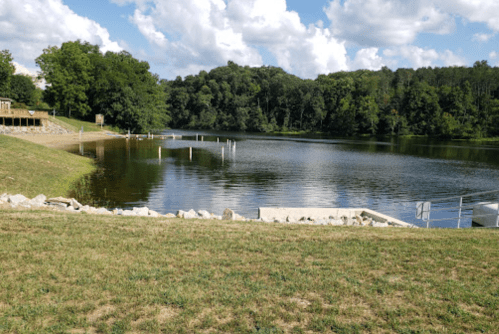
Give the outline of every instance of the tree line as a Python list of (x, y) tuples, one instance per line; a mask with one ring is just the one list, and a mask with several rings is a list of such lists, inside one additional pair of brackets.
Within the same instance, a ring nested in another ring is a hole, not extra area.
[(209, 72), (202, 71), (197, 75), (163, 82), (169, 97), (168, 101), (172, 127), (266, 132), (273, 131), (318, 131), (340, 136), (369, 135), (426, 135), (453, 138), (479, 138), (499, 135), (499, 129), (496, 125), (499, 118), (499, 68), (489, 66), (485, 60), (474, 64), (472, 68), (462, 67), (403, 69), (392, 71), (385, 67), (378, 71), (360, 70), (352, 72), (339, 72), (319, 76), (314, 80), (304, 80), (289, 74), (279, 68), (267, 66), (257, 68), (243, 67), (230, 62), (227, 66), (216, 68)]
[[(47, 83), (46, 89), (38, 94), (38, 99), (69, 116), (92, 121), (97, 113), (105, 115), (106, 123), (137, 132), (168, 127), (187, 129), (207, 129), (261, 132), (282, 132), (291, 131), (322, 132), (340, 136), (371, 135), (426, 135), (450, 138), (477, 138), (499, 136), (499, 128), (495, 125), (499, 119), (499, 68), (490, 66), (486, 61), (478, 61), (471, 67), (451, 67), (389, 70), (386, 66), (378, 71), (362, 70), (319, 75), (315, 80), (301, 79), (277, 67), (268, 66), (256, 67), (240, 66), (230, 61), (224, 66), (173, 80), (160, 80), (158, 76), (149, 72), (149, 63), (134, 58), (127, 51), (101, 53), (99, 47), (86, 42), (77, 41), (63, 43), (61, 47), (48, 47), (36, 60)], [(11, 97), (18, 102), (32, 103), (36, 98), (30, 100), (23, 95), (24, 88), (14, 80), (10, 54), (5, 49), (0, 55), (0, 96)]]

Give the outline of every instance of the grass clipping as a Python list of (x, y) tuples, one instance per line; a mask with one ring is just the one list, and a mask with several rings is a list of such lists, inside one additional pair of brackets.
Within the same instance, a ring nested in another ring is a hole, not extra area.
[(76, 215), (54, 212), (19, 212), (9, 210), (0, 212), (0, 258), (0, 331), (18, 333), (32, 332), (103, 333), (288, 333), (499, 333), (499, 266), (498, 231), (481, 229), (445, 230), (313, 226), (215, 221)]
[(96, 169), (91, 159), (82, 157), (60, 150), (53, 149), (8, 136), (0, 135), (0, 194), (6, 192), (11, 194), (15, 194), (19, 193), (31, 198), (43, 193), (48, 197), (61, 196), (65, 196), (71, 189), (74, 183), (85, 175), (90, 173)]

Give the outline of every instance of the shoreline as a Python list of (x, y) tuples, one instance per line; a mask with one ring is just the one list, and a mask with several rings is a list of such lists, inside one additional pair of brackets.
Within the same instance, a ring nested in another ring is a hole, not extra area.
[(42, 145), (50, 148), (63, 149), (67, 148), (69, 146), (78, 144), (82, 142), (88, 142), (100, 140), (113, 139), (120, 137), (125, 138), (125, 137), (117, 133), (109, 131), (104, 131), (102, 132), (84, 132), (82, 135), (80, 141), (79, 133), (63, 134), (4, 134), (7, 136), (25, 140), (33, 143)]

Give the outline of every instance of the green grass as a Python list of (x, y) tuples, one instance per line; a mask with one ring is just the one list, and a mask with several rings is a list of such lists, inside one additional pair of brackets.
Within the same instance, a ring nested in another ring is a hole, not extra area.
[(0, 194), (4, 193), (15, 194), (20, 193), (31, 198), (40, 194), (44, 194), (49, 197), (56, 196), (64, 196), (68, 194), (77, 180), (81, 179), (85, 175), (94, 171), (95, 167), (91, 159), (79, 156), (60, 150), (53, 149), (8, 136), (0, 135)]
[(90, 122), (83, 121), (62, 116), (56, 116), (54, 120), (53, 116), (48, 119), (57, 124), (67, 128), (75, 132), (81, 131), (80, 130), (83, 125), (84, 132), (95, 132), (104, 130), (105, 131), (111, 131), (120, 132), (117, 128), (109, 126), (102, 126), (102, 130), (100, 125)]
[(149, 218), (75, 215), (46, 211), (22, 211), (3, 210), (0, 215), (0, 332), (6, 333), (499, 333), (499, 264), (498, 231), (479, 229), (410, 229), (314, 226)]

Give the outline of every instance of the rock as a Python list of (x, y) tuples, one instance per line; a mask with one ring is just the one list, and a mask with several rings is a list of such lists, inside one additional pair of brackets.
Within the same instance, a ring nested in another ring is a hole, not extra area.
[(51, 198), (47, 200), (47, 202), (52, 203), (63, 203), (67, 205), (71, 205), (71, 199), (69, 199), (61, 197), (57, 197), (55, 198)]
[(66, 209), (66, 211), (76, 211), (74, 207), (70, 205), (70, 207), (69, 205)]
[(81, 207), (80, 206), (79, 211), (86, 212), (90, 210), (90, 206), (86, 205)]
[(224, 219), (222, 220), (234, 220), (235, 216), (235, 215), (234, 211), (228, 208), (226, 208), (223, 212), (222, 218)]
[(344, 225), (344, 222), (342, 220), (336, 219), (331, 219), (328, 221), (329, 225), (336, 226), (340, 226)]
[(319, 219), (315, 221), (314, 220), (314, 225), (328, 225), (327, 221), (323, 219)]
[(376, 227), (387, 227), (390, 225), (387, 223), (382, 223), (374, 221), (371, 224), (371, 226)]
[(178, 210), (180, 211), (177, 211), (176, 217), (179, 218), (183, 218), (185, 213), (186, 212), (182, 210)]
[(215, 219), (219, 220), (223, 220), (223, 217), (219, 215), (214, 217), (216, 218)]
[(42, 194), (39, 195), (29, 201), (29, 205), (33, 206), (34, 207), (39, 207), (44, 206), (44, 204), (46, 200), (46, 196)]
[(83, 206), (78, 202), (78, 201), (73, 198), (70, 201), (70, 205), (74, 207), (76, 209), (78, 209)]
[(199, 210), (198, 213), (199, 217), (203, 219), (212, 219), (212, 216), (208, 211), (204, 210)]
[(296, 223), (296, 220), (293, 218), (289, 216), (286, 218), (286, 222), (291, 223)]
[(23, 202), (28, 200), (29, 199), (20, 194), (16, 194), (18, 195), (12, 195), (8, 197), (8, 202), (15, 206)]
[(237, 214), (234, 214), (234, 216), (233, 220), (242, 221), (246, 220), (244, 219), (246, 218)]
[(8, 202), (8, 197), (10, 196), (6, 193), (5, 193), (1, 195), (0, 196), (0, 200), (6, 202)]
[(148, 211), (148, 216), (151, 217), (158, 217), (161, 215), (155, 211), (151, 210)]
[(189, 211), (184, 213), (183, 218), (186, 219), (193, 219), (198, 218), (198, 216), (196, 212), (192, 209), (190, 210)]
[(67, 209), (67, 205), (64, 203), (55, 202), (53, 203), (49, 203), (49, 206), (56, 209), (65, 211)]
[(362, 217), (360, 215), (356, 215), (355, 218), (355, 219), (357, 223), (362, 225), (363, 221)]
[(168, 213), (164, 216), (167, 218), (176, 218), (176, 215), (175, 215), (171, 213)]
[(131, 210), (123, 210), (122, 215), (123, 216), (137, 216), (137, 213)]
[(149, 209), (146, 207), (139, 208), (133, 207), (133, 209), (132, 211), (136, 213), (137, 216), (148, 216), (149, 212)]

